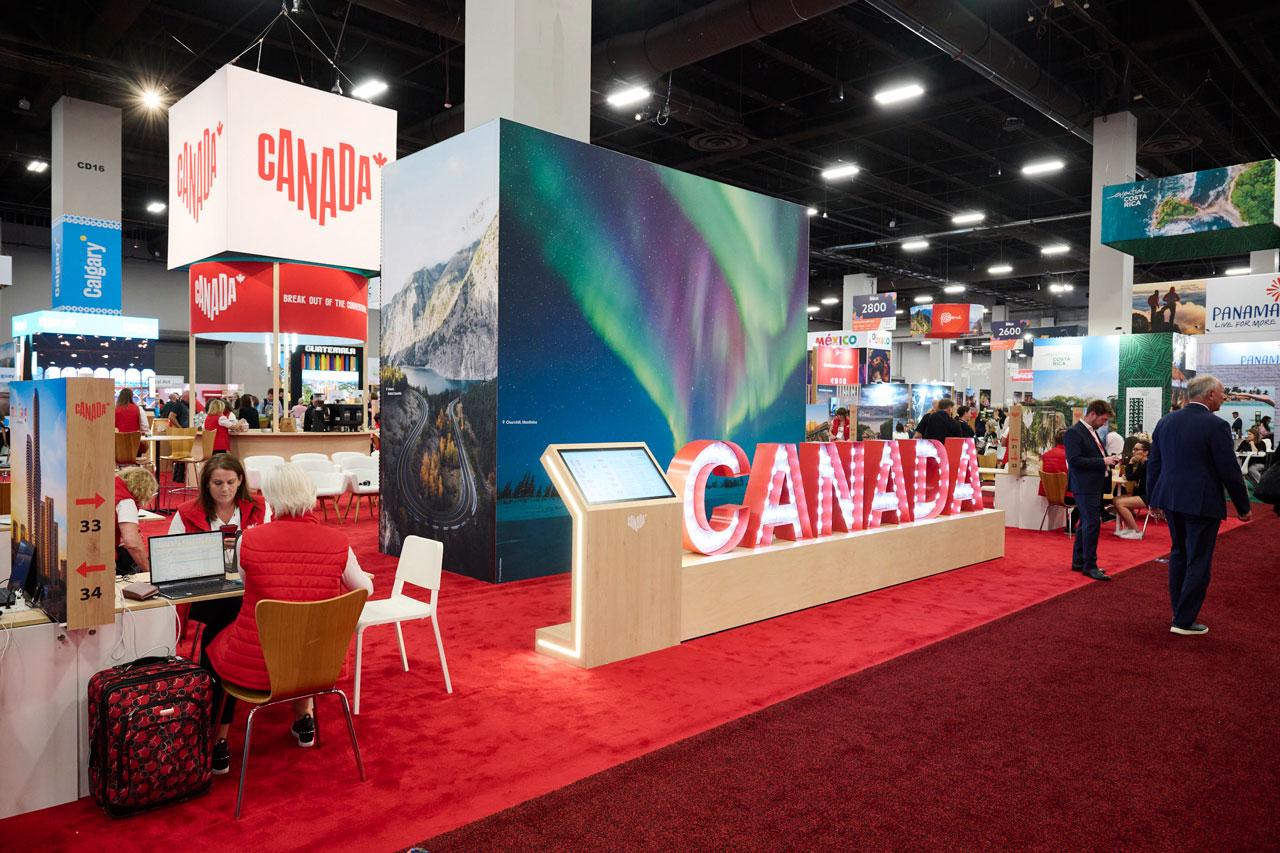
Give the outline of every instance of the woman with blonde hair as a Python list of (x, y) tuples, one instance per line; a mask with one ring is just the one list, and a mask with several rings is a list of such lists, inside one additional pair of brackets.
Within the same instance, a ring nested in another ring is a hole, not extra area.
[(239, 429), (239, 425), (233, 413), (229, 412), (225, 401), (220, 398), (214, 398), (208, 405), (204, 422), (203, 429), (208, 430), (214, 430), (216, 434), (212, 449), (214, 453), (230, 453), (230, 431)]
[(154, 476), (144, 468), (133, 466), (120, 469), (115, 478), (116, 574), (130, 574), (137, 571), (150, 571), (149, 554), (140, 534), (139, 519), (139, 507), (151, 501), (159, 488)]
[[(300, 602), (325, 600), (359, 588), (372, 592), (372, 581), (363, 573), (344, 533), (320, 524), (313, 513), (316, 497), (314, 483), (304, 470), (288, 462), (265, 473), (261, 492), (272, 512), (272, 521), (245, 530), (238, 544), (238, 562), (245, 586), (242, 606), (235, 621), (207, 648), (208, 661), (219, 680), (254, 690), (270, 690), (270, 683), (261, 647), (255, 613), (258, 601), (268, 599)], [(309, 748), (316, 742), (311, 699), (295, 702), (291, 732), (300, 747)], [(231, 714), (223, 711), (213, 755), (213, 773), (220, 776), (230, 770), (230, 753), (227, 739)], [(216, 690), (215, 707), (223, 691)], [(228, 695), (227, 710), (233, 705)]]

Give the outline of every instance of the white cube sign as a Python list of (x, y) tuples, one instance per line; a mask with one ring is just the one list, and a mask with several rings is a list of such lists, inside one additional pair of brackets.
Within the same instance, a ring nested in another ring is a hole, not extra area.
[(178, 268), (225, 254), (271, 258), (376, 272), (380, 261), (381, 168), (396, 155), (396, 112), (388, 109), (227, 65), (169, 109), (169, 269)]

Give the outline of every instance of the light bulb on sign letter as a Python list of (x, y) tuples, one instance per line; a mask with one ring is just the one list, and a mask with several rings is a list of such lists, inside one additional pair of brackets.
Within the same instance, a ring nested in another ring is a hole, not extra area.
[(984, 509), (983, 493), (975, 442), (973, 438), (946, 438), (946, 451), (951, 460), (950, 491), (950, 500), (945, 514), (957, 514), (964, 511), (980, 511)]
[(812, 529), (804, 492), (797, 448), (794, 444), (763, 443), (757, 445), (746, 494), (746, 503), (752, 512), (743, 544), (747, 547), (757, 547), (771, 544), (775, 534), (784, 539), (812, 538)]
[(891, 522), (900, 524), (911, 521), (910, 506), (899, 448), (896, 441), (871, 440), (863, 442), (869, 462), (874, 468), (867, 480), (870, 503), (867, 514), (866, 529), (873, 529), (879, 526), (885, 514), (892, 514)]
[(917, 439), (900, 441), (904, 462), (904, 467), (912, 472), (912, 519), (918, 521), (941, 515), (947, 504), (948, 497), (950, 462), (943, 444), (936, 440)]
[(746, 506), (730, 504), (716, 506), (709, 521), (706, 514), (705, 497), (706, 484), (710, 476), (738, 477), (748, 473), (748, 459), (740, 447), (733, 442), (700, 440), (685, 445), (673, 458), (668, 470), (668, 477), (678, 494), (682, 495), (683, 511), (683, 543), (686, 550), (707, 555), (725, 553), (737, 547), (746, 532), (750, 511)]
[[(805, 442), (799, 446), (799, 451), (804, 493), (807, 501), (813, 535), (820, 537), (830, 535), (833, 531), (848, 532), (861, 528), (861, 495), (855, 497), (851, 490), (846, 463), (842, 459), (835, 443)], [(851, 442), (840, 442), (847, 445)]]

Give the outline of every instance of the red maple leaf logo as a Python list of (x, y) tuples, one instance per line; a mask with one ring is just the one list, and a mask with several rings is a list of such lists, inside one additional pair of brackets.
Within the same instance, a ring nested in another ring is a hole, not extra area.
[(385, 156), (381, 152), (377, 152), (372, 158), (377, 165), (381, 168), (385, 163), (387, 161)]
[(220, 135), (223, 133), (223, 124), (220, 120), (216, 129), (217, 134)]
[(1266, 293), (1273, 299), (1273, 302), (1280, 302), (1280, 278), (1276, 278), (1267, 289)]

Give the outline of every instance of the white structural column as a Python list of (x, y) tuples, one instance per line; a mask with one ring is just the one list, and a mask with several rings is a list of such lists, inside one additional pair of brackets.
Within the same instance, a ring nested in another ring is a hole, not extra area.
[(929, 350), (929, 380), (939, 382), (950, 382), (952, 377), (951, 364), (952, 343), (951, 339), (934, 339), (925, 343)]
[(1132, 307), (1133, 258), (1101, 244), (1102, 190), (1107, 185), (1134, 181), (1136, 172), (1136, 118), (1130, 113), (1124, 112), (1096, 118), (1093, 124), (1093, 147), (1089, 266), (1088, 331), (1090, 335), (1107, 335), (1130, 332)]
[(499, 117), (512, 120), (584, 142), (590, 141), (591, 71), (591, 0), (466, 0), (465, 128), (469, 130)]
[(1273, 249), (1251, 252), (1250, 257), (1250, 272), (1255, 274), (1275, 272), (1280, 271), (1280, 252)]
[[(1008, 372), (1009, 350), (992, 350), (990, 354), (991, 358), (990, 365), (989, 387), (991, 392), (991, 403), (993, 407), (1007, 404), (1010, 396), (1008, 386)], [(1008, 308), (1004, 305), (997, 305), (992, 307), (991, 319), (993, 323), (1008, 320)]]

